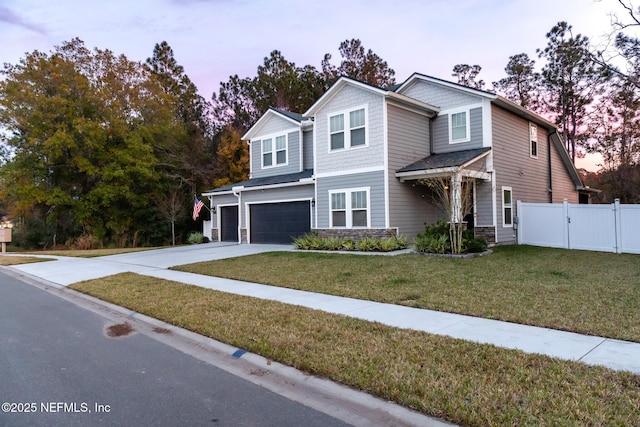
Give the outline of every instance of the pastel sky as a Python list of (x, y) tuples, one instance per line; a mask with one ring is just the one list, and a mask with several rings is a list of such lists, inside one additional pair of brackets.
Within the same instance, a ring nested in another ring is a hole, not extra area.
[(63, 42), (78, 36), (90, 48), (110, 49), (117, 54), (125, 54), (129, 59), (142, 61), (151, 56), (156, 43), (167, 41), (179, 62), (207, 100), (233, 73), (243, 77), (255, 77), (257, 67), (272, 50), (279, 49), (285, 58), (299, 66), (312, 65), (318, 68), (325, 53), (332, 53), (336, 65), (339, 59), (338, 47), (343, 40), (356, 38), (386, 61), (396, 72), (396, 79), (399, 83), (415, 72), (451, 80), (452, 66), (461, 63), (482, 65), (481, 77), (488, 85), (504, 76), (504, 68), (510, 55), (525, 53), (537, 60), (536, 49), (546, 47), (545, 34), (558, 22), (564, 20), (572, 25), (575, 33), (581, 33), (598, 42), (610, 29), (610, 11), (622, 12), (616, 0), (306, 0), (107, 0), (0, 0), (0, 62), (16, 63), (28, 52), (36, 50), (47, 52)]

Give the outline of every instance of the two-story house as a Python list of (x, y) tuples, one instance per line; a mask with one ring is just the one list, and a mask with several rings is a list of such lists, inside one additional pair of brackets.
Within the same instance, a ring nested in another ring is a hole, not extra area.
[(390, 89), (379, 88), (345, 77), (341, 78), (302, 115), (270, 108), (243, 137), (250, 146), (250, 180), (203, 193), (210, 201), (212, 216), (211, 229), (205, 231), (213, 240), (258, 243), (288, 243), (294, 237), (315, 229), (320, 235), (379, 236), (398, 234), (411, 238), (445, 215), (434, 204), (430, 190), (422, 182), (437, 177), (450, 177), (454, 186), (465, 180), (472, 183), (473, 214), (466, 219), (477, 235), (492, 243), (515, 242), (516, 200), (531, 202), (561, 202), (564, 198), (576, 204), (584, 188), (553, 124), (497, 95), (420, 74), (414, 74), (403, 83)]

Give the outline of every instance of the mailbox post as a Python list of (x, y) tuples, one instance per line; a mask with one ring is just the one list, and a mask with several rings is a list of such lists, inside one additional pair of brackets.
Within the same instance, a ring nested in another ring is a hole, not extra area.
[(10, 243), (12, 240), (12, 228), (10, 227), (5, 227), (7, 226), (0, 228), (0, 241), (2, 248), (2, 253), (6, 253), (7, 248), (6, 247), (7, 243)]

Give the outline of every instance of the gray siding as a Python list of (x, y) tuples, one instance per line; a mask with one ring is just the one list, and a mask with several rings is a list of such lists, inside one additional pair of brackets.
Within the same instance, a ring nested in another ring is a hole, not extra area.
[(466, 105), (475, 104), (482, 102), (482, 98), (465, 92), (459, 89), (451, 88), (438, 84), (421, 80), (416, 80), (410, 85), (403, 89), (402, 94), (418, 100), (438, 107), (442, 110), (446, 110)]
[[(303, 200), (311, 200), (314, 196), (314, 187), (312, 183), (308, 185), (304, 185), (288, 187), (251, 191), (244, 191), (241, 195), (241, 219), (240, 228), (247, 228), (247, 212), (248, 214), (247, 204), (258, 203), (266, 203), (290, 201)], [(311, 223), (313, 225), (313, 217)]]
[(218, 211), (219, 213), (219, 205), (238, 205), (238, 198), (231, 194), (227, 195), (216, 195), (209, 198), (212, 198), (213, 205), (216, 209), (216, 214), (211, 213), (211, 217), (212, 223), (214, 228), (217, 228), (218, 221), (217, 216)]
[(303, 131), (303, 169), (313, 169), (314, 165), (313, 152), (313, 131)]
[(483, 122), (482, 117), (482, 108), (472, 108), (469, 113), (470, 127), (470, 141), (468, 142), (449, 144), (449, 115), (445, 113), (437, 117), (434, 122), (434, 132), (433, 136), (434, 142), (434, 153), (440, 153), (458, 151), (483, 147), (483, 131), (482, 126)]
[[(549, 171), (548, 164), (549, 146), (547, 142), (547, 131), (542, 126), (538, 126), (538, 154), (537, 158), (530, 157), (529, 136), (529, 122), (524, 119), (496, 106), (492, 106), (492, 118), (494, 169), (496, 170), (496, 206), (497, 216), (496, 221), (498, 242), (509, 242), (514, 240), (514, 229), (507, 227), (503, 227), (502, 196), (502, 186), (512, 187), (512, 194), (515, 213), (515, 201), (545, 203), (549, 202)], [(560, 201), (565, 197), (577, 201), (578, 197), (577, 190), (570, 184), (569, 175), (552, 145), (552, 174), (554, 189), (554, 201)]]
[[(279, 175), (298, 172), (302, 170), (300, 163), (300, 131), (294, 131), (287, 134), (287, 156), (288, 164), (281, 166), (275, 166), (261, 169), (262, 163), (261, 140), (257, 139), (251, 142), (252, 179), (261, 177)], [(270, 134), (263, 135), (277, 135), (278, 132)], [(275, 140), (274, 145), (275, 148)]]
[[(361, 168), (367, 168), (384, 165), (384, 130), (383, 97), (366, 89), (351, 85), (347, 85), (335, 94), (333, 98), (315, 114), (314, 131), (316, 135), (316, 163), (315, 174), (338, 172)], [(348, 111), (363, 106), (367, 107), (366, 130), (367, 146), (329, 152), (329, 132), (328, 115)]]
[(475, 225), (482, 226), (493, 226), (494, 223), (493, 218), (492, 183), (477, 179), (475, 189), (475, 216)]
[(579, 196), (574, 183), (565, 167), (555, 146), (551, 143), (552, 180), (552, 189), (553, 203), (561, 203), (565, 199), (567, 199), (569, 203), (579, 203)]
[(369, 200), (370, 217), (371, 221), (370, 228), (385, 228), (385, 222), (384, 183), (384, 171), (353, 174), (333, 177), (317, 178), (316, 183), (317, 190), (316, 201), (317, 216), (318, 218), (317, 228), (329, 228), (330, 199), (329, 194), (329, 190), (337, 190), (364, 187), (370, 187)]
[(429, 118), (424, 116), (389, 104), (387, 113), (388, 119), (388, 158), (389, 212), (390, 228), (397, 228), (399, 234), (412, 238), (418, 234), (424, 232), (424, 223), (432, 223), (436, 221), (438, 215), (426, 187), (410, 182), (401, 183), (399, 179), (395, 177), (395, 171), (429, 155), (430, 151), (430, 143)]

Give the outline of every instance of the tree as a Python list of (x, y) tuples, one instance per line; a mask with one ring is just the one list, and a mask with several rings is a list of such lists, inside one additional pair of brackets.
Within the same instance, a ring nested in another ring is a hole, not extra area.
[(111, 51), (95, 49), (90, 52), (78, 38), (58, 46), (50, 54), (34, 51), (14, 65), (6, 64), (2, 73), (4, 78), (0, 83), (0, 126), (6, 130), (4, 138), (12, 152), (0, 172), (3, 195), (12, 204), (12, 216), (42, 222), (59, 242), (83, 234), (95, 236), (98, 241), (122, 244), (133, 241), (136, 235), (150, 231), (148, 195), (155, 191), (158, 180), (153, 146), (172, 129), (174, 113), (172, 98), (166, 94), (140, 63), (132, 62), (122, 55), (116, 57)]
[[(170, 137), (165, 139), (155, 147), (162, 174), (170, 183), (170, 187), (177, 180), (192, 187), (190, 193), (194, 193), (194, 188), (210, 182), (213, 172), (212, 130), (209, 118), (210, 106), (198, 92), (197, 88), (185, 73), (183, 67), (178, 64), (174, 57), (173, 51), (166, 41), (155, 45), (152, 57), (146, 60), (146, 66), (153, 76), (157, 78), (165, 92), (175, 100), (175, 116), (177, 122)], [(190, 194), (185, 200), (191, 200)]]
[(220, 187), (243, 181), (247, 179), (249, 174), (249, 152), (247, 144), (242, 141), (240, 133), (236, 130), (229, 126), (222, 135), (217, 152), (218, 169), (221, 173), (219, 178), (214, 181), (214, 187)]
[(370, 84), (379, 87), (385, 88), (395, 84), (395, 71), (388, 66), (387, 62), (383, 60), (370, 49), (367, 52), (359, 39), (344, 40), (340, 45), (339, 50), (342, 59), (338, 68), (330, 63), (332, 56), (328, 52), (324, 57), (321, 64), (327, 88), (337, 80), (341, 76), (347, 76)]
[(453, 71), (452, 76), (457, 78), (457, 83), (466, 86), (477, 89), (483, 90), (486, 83), (482, 80), (476, 80), (482, 68), (480, 65), (457, 64), (453, 67)]
[(571, 25), (563, 21), (554, 26), (546, 35), (548, 40), (546, 48), (537, 50), (539, 57), (545, 59), (546, 63), (542, 70), (543, 107), (549, 114), (553, 115), (565, 142), (567, 150), (574, 163), (579, 149), (584, 145), (587, 136), (585, 132), (588, 115), (588, 107), (602, 90), (601, 84), (605, 76), (603, 69), (593, 60), (589, 51), (590, 47), (589, 39), (579, 34), (573, 37)]
[(493, 88), (496, 92), (500, 93), (510, 100), (525, 108), (536, 111), (538, 102), (537, 98), (540, 81), (540, 75), (535, 70), (535, 61), (529, 58), (526, 53), (521, 53), (510, 57), (505, 70), (507, 77), (501, 79), (497, 82), (493, 82)]
[(464, 179), (462, 175), (462, 171), (460, 168), (456, 173), (449, 175), (441, 176), (420, 180), (420, 184), (424, 185), (431, 189), (433, 196), (433, 202), (444, 214), (449, 225), (449, 240), (452, 253), (460, 253), (464, 250), (463, 243), (463, 233), (466, 227), (462, 219), (472, 212), (473, 208), (472, 189), (472, 182)]

